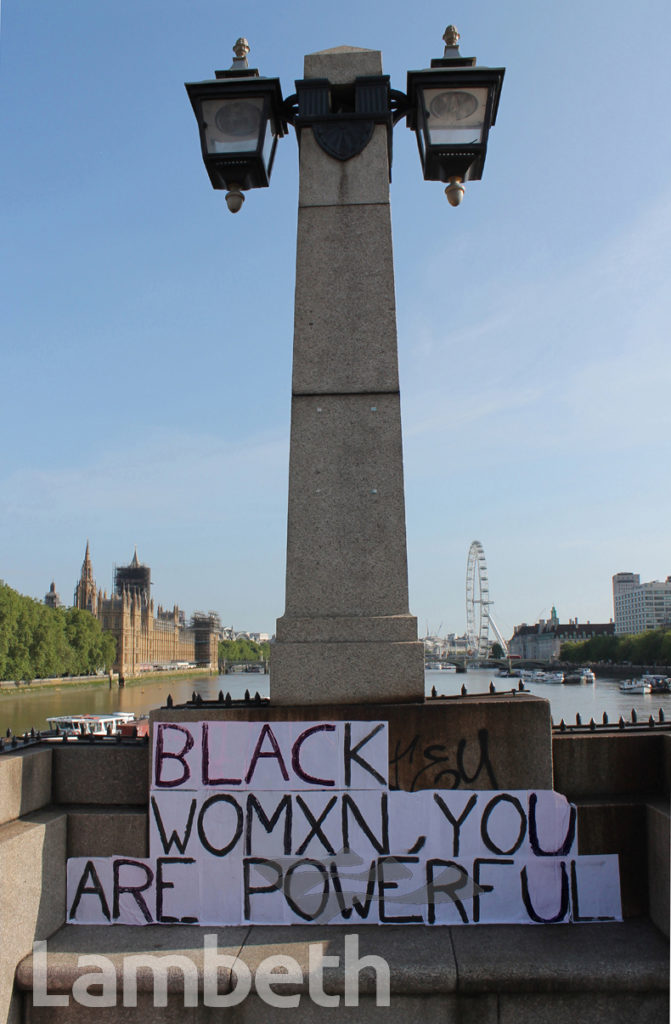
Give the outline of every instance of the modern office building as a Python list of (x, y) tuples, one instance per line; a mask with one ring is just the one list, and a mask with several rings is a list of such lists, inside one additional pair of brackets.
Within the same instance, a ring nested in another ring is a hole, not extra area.
[(664, 582), (656, 581), (641, 584), (640, 575), (628, 572), (622, 572), (614, 575), (612, 580), (615, 629), (616, 635), (633, 634), (664, 627), (671, 627), (671, 575)]

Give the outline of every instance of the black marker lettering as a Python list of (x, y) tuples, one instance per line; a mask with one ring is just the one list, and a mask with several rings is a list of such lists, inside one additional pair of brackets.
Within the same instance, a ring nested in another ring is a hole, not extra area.
[[(189, 780), (191, 773), (190, 767), (186, 759), (186, 754), (194, 747), (194, 741), (190, 731), (179, 725), (171, 723), (158, 723), (157, 728), (155, 770), (154, 768), (155, 787), (174, 788)], [(183, 733), (185, 737), (183, 748), (177, 753), (164, 751), (164, 735), (169, 730)], [(163, 762), (169, 759), (179, 761), (183, 769), (181, 777), (166, 782), (162, 778)]]
[[(262, 728), (254, 751), (249, 769), (245, 777), (245, 781), (248, 785), (253, 775), (259, 758), (272, 758), (277, 760), (282, 776), (286, 782), (290, 779), (285, 765), (279, 745), (270, 725), (267, 722)], [(273, 749), (268, 751), (262, 751), (262, 745), (267, 736)]]
[[(243, 829), (243, 811), (237, 800), (232, 794), (214, 794), (204, 802), (199, 813), (197, 829), (200, 840), (204, 848), (216, 856), (222, 857), (229, 853), (241, 837)], [(215, 847), (208, 838), (205, 827), (205, 817), (210, 808), (221, 803), (226, 803), (234, 808), (236, 815), (236, 827), (233, 837), (222, 847)]]
[[(431, 859), (426, 864), (427, 901), (428, 911), (428, 924), (434, 924), (436, 918), (435, 903), (436, 905), (435, 894), (440, 892), (445, 893), (454, 904), (464, 924), (469, 924), (468, 916), (462, 901), (456, 894), (467, 885), (469, 878), (468, 873), (462, 865), (451, 860)], [(455, 869), (456, 877), (452, 880), (448, 880), (444, 873), (436, 880), (434, 873), (436, 868)]]
[(202, 722), (202, 752), (201, 773), (202, 783), (204, 787), (219, 785), (240, 785), (242, 780), (233, 778), (224, 778), (212, 779), (209, 775), (209, 761), (210, 757), (209, 746), (209, 727), (207, 722)]
[(525, 865), (521, 872), (521, 879), (522, 897), (525, 908), (530, 919), (537, 923), (556, 923), (565, 919), (568, 913), (569, 907), (569, 888), (568, 877), (565, 863), (561, 860), (560, 865), (561, 874), (560, 903), (557, 914), (549, 918), (544, 918), (537, 913), (532, 904), (529, 889), (527, 866)]
[[(101, 911), (106, 920), (110, 921), (110, 912), (102, 884), (92, 861), (88, 860), (78, 884), (77, 889), (68, 917), (71, 919), (75, 919), (80, 900), (83, 895), (96, 895), (100, 901)], [(86, 884), (89, 878), (91, 882), (90, 887)]]
[(351, 746), (351, 722), (345, 722), (344, 756), (345, 778), (345, 786), (350, 788), (351, 782), (351, 767), (353, 761), (366, 771), (382, 785), (387, 782), (384, 778), (372, 765), (359, 755), (359, 750), (384, 728), (384, 723), (380, 723), (353, 748)]
[[(131, 894), (147, 923), (152, 923), (153, 919), (145, 900), (141, 894), (152, 886), (154, 879), (154, 873), (147, 864), (131, 859), (113, 859), (113, 916), (115, 920), (120, 916), (119, 896), (124, 893)], [(139, 868), (145, 873), (145, 883), (132, 886), (123, 886), (120, 882), (120, 869), (125, 866), (131, 866)]]
[(330, 787), (335, 785), (335, 781), (315, 777), (310, 775), (303, 770), (300, 763), (300, 754), (302, 745), (309, 736), (319, 732), (331, 732), (335, 731), (335, 725), (326, 723), (311, 727), (301, 733), (295, 742), (292, 748), (292, 767), (295, 774), (304, 781), (316, 786), (326, 786)]
[[(481, 837), (486, 846), (490, 851), (499, 856), (510, 856), (520, 848), (526, 834), (527, 826), (526, 815), (519, 800), (507, 793), (499, 793), (488, 802), (482, 816), (481, 823)], [(518, 837), (509, 850), (505, 850), (498, 846), (491, 837), (488, 830), (489, 818), (496, 807), (504, 802), (509, 803), (519, 815), (520, 821)]]
[(538, 795), (532, 791), (529, 796), (529, 842), (534, 855), (541, 857), (548, 856), (548, 857), (565, 856), (569, 853), (575, 840), (576, 822), (576, 809), (575, 805), (570, 805), (569, 821), (566, 834), (563, 841), (555, 851), (546, 851), (541, 848), (538, 836), (537, 821), (537, 813)]
[(445, 816), (453, 827), (453, 856), (459, 856), (460, 834), (460, 830), (461, 826), (476, 804), (478, 799), (477, 794), (473, 794), (469, 799), (464, 808), (461, 814), (458, 818), (454, 817), (442, 797), (438, 794), (434, 792), (434, 800)]
[(195, 863), (195, 858), (159, 857), (156, 862), (156, 921), (162, 923), (197, 923), (198, 918), (194, 916), (187, 916), (180, 918), (163, 914), (163, 891), (166, 889), (171, 889), (175, 887), (175, 882), (164, 881), (163, 872), (164, 865), (169, 864), (191, 864)]

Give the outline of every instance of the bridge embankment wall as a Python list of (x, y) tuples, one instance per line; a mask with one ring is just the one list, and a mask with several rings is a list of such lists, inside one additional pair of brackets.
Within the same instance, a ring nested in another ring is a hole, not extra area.
[[(669, 794), (671, 787), (671, 732), (667, 726), (619, 731), (559, 733), (551, 730), (546, 703), (533, 698), (471, 698), (405, 707), (356, 707), (351, 718), (390, 720), (390, 783), (405, 789), (462, 787), (472, 789), (555, 788), (577, 804), (580, 853), (618, 853), (620, 862), (624, 918), (646, 916), (668, 937), (669, 877)], [(34, 939), (48, 939), (65, 924), (65, 864), (68, 856), (148, 855), (149, 745), (137, 739), (118, 743), (106, 741), (43, 743), (0, 754), (0, 1023), (21, 1021), (20, 997), (12, 989), (17, 964), (30, 953)], [(231, 718), (254, 720), (306, 720), (305, 709), (273, 709), (267, 706), (226, 709)], [(215, 717), (208, 709), (161, 711), (161, 718), (181, 720)], [(347, 717), (342, 710), (326, 706), (310, 709), (310, 720)]]

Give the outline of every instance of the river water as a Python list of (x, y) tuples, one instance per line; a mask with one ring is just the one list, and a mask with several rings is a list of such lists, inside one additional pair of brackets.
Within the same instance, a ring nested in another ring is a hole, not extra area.
[[(0, 694), (0, 728), (2, 735), (8, 726), (17, 735), (32, 727), (45, 730), (47, 716), (82, 713), (105, 713), (118, 710), (144, 714), (150, 710), (165, 705), (169, 693), (176, 705), (188, 701), (194, 690), (204, 698), (215, 699), (220, 690), (236, 698), (242, 698), (247, 688), (253, 696), (257, 690), (261, 696), (269, 696), (269, 675), (240, 673), (223, 676), (209, 676), (173, 677), (132, 682), (123, 687), (105, 685), (12, 695)], [(628, 719), (633, 708), (640, 720), (647, 720), (651, 714), (657, 717), (661, 707), (667, 720), (671, 717), (671, 694), (640, 695), (622, 694), (617, 680), (598, 678), (595, 684), (587, 686), (540, 683), (527, 688), (531, 692), (550, 701), (552, 717), (556, 725), (563, 718), (567, 723), (573, 723), (578, 712), (585, 724), (592, 718), (599, 723), (605, 711), (612, 723), (622, 716)], [(517, 685), (517, 680), (498, 679), (491, 669), (470, 669), (465, 675), (446, 671), (427, 671), (426, 676), (426, 694), (434, 687), (439, 695), (458, 695), (464, 684), (470, 694), (487, 693), (491, 681), (500, 692)]]

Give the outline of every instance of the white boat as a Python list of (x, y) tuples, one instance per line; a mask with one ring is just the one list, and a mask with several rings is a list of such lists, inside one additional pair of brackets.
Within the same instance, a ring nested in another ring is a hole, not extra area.
[(641, 678), (642, 679), (631, 679), (625, 680), (618, 685), (621, 692), (632, 694), (648, 694), (652, 692), (652, 688), (650, 683)]
[(570, 672), (564, 676), (564, 683), (569, 684), (574, 684), (585, 685), (594, 684), (596, 678), (593, 672), (589, 669), (581, 668), (574, 672)]
[(671, 678), (664, 675), (645, 673), (641, 678), (642, 682), (650, 684), (651, 692), (654, 693), (667, 693), (671, 691)]
[(564, 680), (564, 674), (560, 671), (548, 671), (537, 669), (535, 670), (519, 670), (519, 675), (524, 683), (562, 683)]
[(91, 735), (100, 736), (115, 735), (120, 731), (121, 726), (135, 722), (135, 715), (131, 712), (112, 712), (107, 714), (89, 714), (52, 716), (47, 718), (49, 728), (67, 736), (82, 736)]

